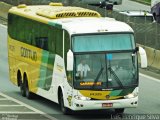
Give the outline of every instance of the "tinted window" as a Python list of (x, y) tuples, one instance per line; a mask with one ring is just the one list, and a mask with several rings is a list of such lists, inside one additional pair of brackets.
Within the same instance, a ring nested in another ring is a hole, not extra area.
[(50, 51), (50, 52), (59, 54), (60, 56), (64, 55), (61, 53), (63, 53), (62, 48), (63, 50), (63, 30), (61, 29), (56, 28), (52, 26), (46, 25), (48, 24), (40, 23), (40, 22), (29, 19), (15, 15), (11, 14), (9, 14), (8, 17), (8, 32), (11, 38), (12, 38), (19, 41), (23, 42), (27, 44), (29, 44), (42, 49)]

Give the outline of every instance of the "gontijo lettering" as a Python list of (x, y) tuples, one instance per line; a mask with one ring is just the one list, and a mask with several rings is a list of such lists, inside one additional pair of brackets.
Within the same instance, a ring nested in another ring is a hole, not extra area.
[(27, 48), (21, 47), (21, 57), (27, 58), (33, 60), (33, 61), (37, 61), (37, 53), (36, 52), (31, 50)]

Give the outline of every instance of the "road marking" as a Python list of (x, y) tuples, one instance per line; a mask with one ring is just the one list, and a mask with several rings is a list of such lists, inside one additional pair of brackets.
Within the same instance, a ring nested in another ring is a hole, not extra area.
[(0, 101), (8, 100), (9, 99), (4, 98), (0, 98)]
[(140, 76), (145, 77), (149, 79), (151, 79), (155, 81), (160, 83), (160, 80), (156, 78), (150, 76), (140, 73), (139, 74)]
[(6, 28), (7, 30), (7, 26), (2, 24), (0, 24), (0, 27)]
[(10, 106), (15, 107), (19, 106), (17, 107), (22, 106), (24, 105), (22, 105), (0, 105), (0, 107), (12, 107)]
[[(22, 106), (26, 107), (26, 108), (29, 108), (30, 110), (34, 111), (34, 112), (18, 112), (18, 113), (17, 112), (6, 112), (6, 111), (2, 111), (2, 112), (0, 112), (0, 113), (16, 113), (16, 114), (21, 114), (22, 113), (24, 114), (24, 113), (27, 113), (28, 114), (29, 113), (29, 114), (32, 113), (32, 114), (36, 114), (36, 113), (41, 114), (46, 117), (52, 120), (58, 120), (55, 118), (49, 115), (47, 115), (48, 114), (41, 111), (26, 104), (18, 100), (17, 100), (0, 92), (0, 96), (2, 96), (8, 99), (8, 100), (11, 100), (19, 104)], [(34, 113), (35, 112), (35, 113)]]
[[(8, 114), (33, 114), (33, 115), (37, 113), (31, 112), (13, 112), (3, 111), (1, 112), (0, 113), (1, 114), (5, 114), (3, 113)], [(46, 117), (43, 113), (42, 115)], [(49, 119), (53, 120), (51, 119), (56, 120), (52, 118), (53, 119), (49, 118)], [(47, 118), (48, 118), (48, 117), (47, 116)]]

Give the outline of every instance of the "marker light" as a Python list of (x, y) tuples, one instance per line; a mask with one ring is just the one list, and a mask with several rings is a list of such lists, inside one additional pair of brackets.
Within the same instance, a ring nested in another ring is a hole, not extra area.
[(129, 94), (123, 97), (126, 99), (129, 99), (134, 98), (138, 96), (138, 93), (132, 93), (130, 94)]

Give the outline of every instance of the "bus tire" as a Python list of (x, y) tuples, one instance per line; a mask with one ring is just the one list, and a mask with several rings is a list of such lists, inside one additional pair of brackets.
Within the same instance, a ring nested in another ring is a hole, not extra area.
[(64, 106), (64, 100), (62, 92), (60, 92), (59, 97), (59, 102), (61, 110), (63, 113), (63, 114), (67, 115), (70, 114), (70, 110)]
[(23, 97), (25, 97), (25, 92), (24, 85), (20, 71), (18, 71), (17, 74), (17, 84), (20, 88), (20, 92)]
[(20, 84), (20, 91), (22, 96), (25, 97), (26, 95), (24, 84), (21, 79)]
[(123, 108), (118, 108), (120, 109), (115, 109), (115, 113), (118, 114), (123, 114), (125, 109)]
[(33, 95), (32, 94), (29, 90), (28, 81), (27, 77), (25, 75), (24, 80), (24, 85), (26, 97), (29, 99), (32, 99)]

